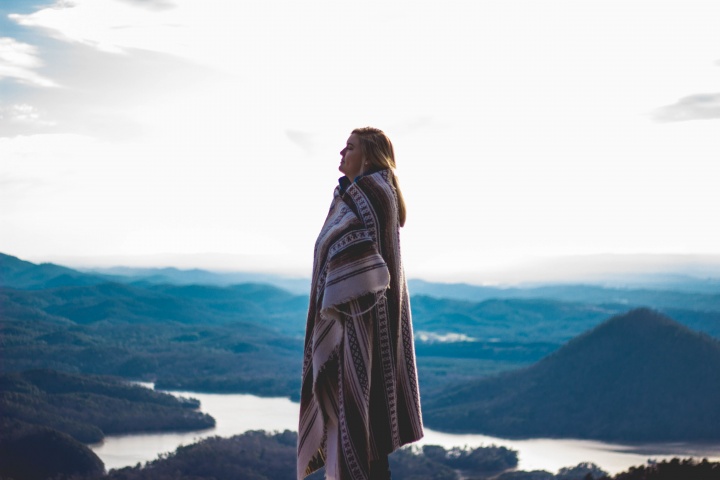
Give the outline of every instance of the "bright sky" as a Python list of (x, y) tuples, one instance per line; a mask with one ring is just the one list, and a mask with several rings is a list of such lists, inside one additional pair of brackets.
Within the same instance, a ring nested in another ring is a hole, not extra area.
[(720, 255), (720, 3), (716, 0), (617, 1), (611, 0), (410, 1), (404, 2), (161, 0), (59, 0), (43, 5), (24, 0), (2, 0), (0, 7), (0, 251), (30, 260), (80, 265), (135, 264), (270, 271), (309, 276), (314, 242), (324, 219), (338, 176), (339, 152), (353, 127), (371, 125), (384, 129), (395, 144), (401, 182), (410, 213), (403, 234), (403, 252), (408, 276), (450, 280), (500, 281), (501, 272), (534, 260), (564, 255), (639, 254)]

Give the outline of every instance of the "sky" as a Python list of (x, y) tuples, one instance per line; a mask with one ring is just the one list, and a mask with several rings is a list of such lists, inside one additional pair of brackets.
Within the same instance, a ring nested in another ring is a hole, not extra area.
[(339, 154), (352, 128), (369, 125), (382, 128), (394, 142), (401, 186), (408, 205), (408, 221), (402, 232), (403, 259), (408, 277), (481, 283), (516, 282), (654, 263), (656, 270), (691, 262), (698, 269), (720, 262), (720, 2), (713, 0), (613, 1), (518, 0), (345, 2), (341, 1), (101, 0), (1, 0), (0, 11), (0, 251), (34, 262), (51, 261), (73, 266), (127, 265), (257, 271), (309, 277), (314, 243), (326, 215), (338, 177)]

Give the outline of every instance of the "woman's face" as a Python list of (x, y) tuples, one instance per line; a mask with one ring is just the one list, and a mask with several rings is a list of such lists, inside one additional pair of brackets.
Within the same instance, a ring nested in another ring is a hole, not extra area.
[(339, 169), (342, 173), (352, 181), (363, 172), (364, 156), (361, 150), (358, 136), (355, 134), (351, 134), (347, 141), (344, 149), (340, 153), (342, 157), (340, 162)]

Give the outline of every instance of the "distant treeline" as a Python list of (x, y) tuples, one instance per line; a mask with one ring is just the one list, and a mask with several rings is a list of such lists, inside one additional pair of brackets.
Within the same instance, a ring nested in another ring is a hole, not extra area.
[[(295, 480), (296, 447), (297, 433), (288, 431), (272, 434), (261, 431), (254, 431), (228, 438), (212, 437), (192, 445), (179, 447), (176, 451), (145, 464), (113, 470), (103, 474), (101, 465), (81, 452), (62, 444), (62, 440), (73, 440), (68, 437), (59, 438), (46, 431), (42, 434), (26, 435), (23, 445), (14, 447), (14, 459), (8, 463), (5, 445), (0, 444), (0, 478), (20, 480), (42, 480), (49, 478), (72, 480)], [(720, 463), (679, 459), (631, 468), (612, 477), (593, 464), (587, 463), (561, 469), (557, 474), (544, 471), (523, 472), (516, 471), (517, 455), (514, 451), (495, 446), (464, 450), (456, 449), (446, 450), (438, 446), (426, 446), (422, 448), (407, 448), (399, 450), (389, 457), (393, 480), (479, 480), (483, 479), (516, 480), (672, 480), (680, 479), (720, 480)], [(310, 476), (308, 480), (322, 480), (324, 471), (320, 471)], [(70, 462), (78, 462), (74, 467)]]

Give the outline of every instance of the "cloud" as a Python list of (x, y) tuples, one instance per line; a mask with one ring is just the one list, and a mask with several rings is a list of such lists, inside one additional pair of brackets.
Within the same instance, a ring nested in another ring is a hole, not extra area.
[(32, 45), (20, 42), (12, 38), (4, 37), (0, 37), (0, 80), (7, 78), (12, 79), (25, 84), (42, 87), (57, 87), (55, 82), (37, 73), (36, 70), (43, 66), (38, 56), (38, 48)]
[(7, 120), (11, 122), (15, 122), (25, 124), (32, 124), (42, 126), (50, 126), (55, 125), (55, 122), (43, 119), (42, 113), (34, 106), (26, 104), (17, 104), (6, 107), (0, 105), (0, 119)]
[(54, 38), (69, 42), (87, 45), (104, 52), (124, 55), (130, 49), (145, 49), (169, 53), (183, 36), (184, 30), (181, 26), (182, 19), (172, 13), (174, 9), (168, 8), (162, 0), (154, 1), (122, 0), (75, 0), (71, 1), (57, 0), (53, 5), (40, 9), (30, 14), (11, 14), (7, 17), (23, 27), (46, 29)]
[(290, 141), (301, 148), (305, 153), (311, 155), (317, 153), (318, 149), (318, 140), (319, 134), (314, 134), (292, 129), (286, 129), (285, 132)]
[(684, 97), (679, 100), (674, 104), (663, 107), (656, 110), (653, 115), (656, 121), (663, 122), (673, 122), (695, 120), (699, 120), (716, 119), (720, 118), (720, 93), (712, 93), (708, 94), (697, 94)]
[(177, 7), (172, 0), (122, 0), (128, 3), (146, 8), (152, 10), (166, 10), (171, 9)]
[(6, 106), (0, 104), (0, 124), (3, 128), (4, 136), (8, 134), (14, 134), (40, 130), (55, 126), (56, 122), (46, 119), (43, 111), (31, 105), (22, 103)]

